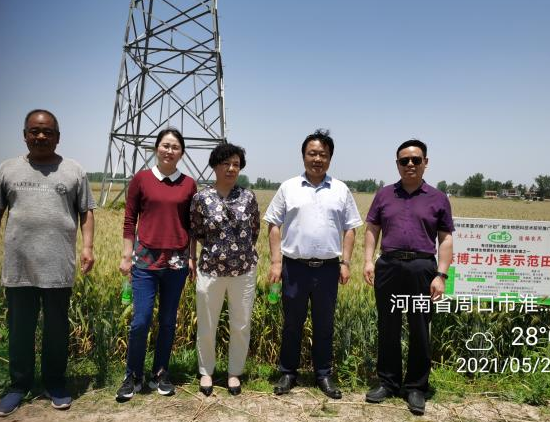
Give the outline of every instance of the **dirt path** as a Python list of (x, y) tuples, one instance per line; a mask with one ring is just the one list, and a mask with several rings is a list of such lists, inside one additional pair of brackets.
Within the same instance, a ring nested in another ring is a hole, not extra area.
[(365, 403), (363, 394), (344, 394), (343, 400), (329, 400), (314, 388), (295, 388), (290, 394), (283, 396), (257, 392), (245, 392), (237, 397), (230, 397), (223, 388), (217, 388), (212, 396), (207, 398), (196, 392), (196, 386), (181, 386), (173, 397), (162, 397), (155, 394), (138, 395), (126, 403), (115, 403), (111, 390), (97, 390), (88, 392), (76, 399), (69, 411), (58, 411), (52, 408), (48, 400), (39, 397), (25, 404), (16, 412), (2, 420), (12, 422), (18, 421), (41, 422), (47, 421), (104, 422), (123, 422), (180, 421), (253, 422), (274, 421), (295, 422), (316, 421), (382, 421), (386, 422), (411, 421), (500, 421), (550, 421), (550, 410), (546, 407), (536, 407), (511, 403), (484, 397), (471, 397), (443, 403), (428, 401), (425, 416), (416, 418), (408, 410), (405, 402), (400, 399), (392, 399), (382, 404), (376, 405)]

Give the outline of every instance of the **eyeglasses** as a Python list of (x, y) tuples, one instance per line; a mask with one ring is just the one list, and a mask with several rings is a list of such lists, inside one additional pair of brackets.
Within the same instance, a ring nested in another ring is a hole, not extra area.
[(174, 152), (178, 152), (182, 150), (181, 146), (178, 144), (160, 143), (158, 147), (168, 151), (171, 150)]
[(44, 136), (48, 137), (52, 137), (55, 136), (58, 132), (54, 130), (46, 128), (32, 128), (27, 130), (28, 133), (34, 137), (37, 137), (41, 132)]
[(414, 166), (419, 165), (423, 162), (423, 157), (414, 156), (412, 157), (404, 157), (397, 159), (397, 162), (402, 166), (407, 166), (411, 160)]

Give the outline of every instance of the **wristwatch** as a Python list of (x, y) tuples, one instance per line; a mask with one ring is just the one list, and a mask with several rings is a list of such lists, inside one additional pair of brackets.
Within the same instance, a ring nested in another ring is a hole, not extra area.
[(349, 269), (350, 265), (350, 261), (348, 260), (343, 260), (339, 261), (339, 263), (340, 265), (344, 265), (348, 266)]
[(438, 276), (442, 278), (444, 280), (448, 279), (448, 275), (446, 273), (440, 272), (436, 272), (436, 276)]

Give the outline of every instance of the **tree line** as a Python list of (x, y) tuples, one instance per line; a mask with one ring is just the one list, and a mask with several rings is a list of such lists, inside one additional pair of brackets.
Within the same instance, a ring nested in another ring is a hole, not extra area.
[[(87, 175), (89, 181), (92, 182), (102, 182), (104, 173), (102, 172), (88, 172)], [(115, 178), (122, 178), (124, 177), (122, 173), (118, 173)]]
[[(500, 196), (506, 191), (514, 190), (518, 196), (524, 196), (528, 195), (543, 198), (550, 198), (550, 175), (540, 175), (535, 178), (535, 183), (530, 186), (522, 184), (516, 184), (511, 180), (504, 182), (493, 180), (489, 178), (485, 179), (483, 173), (477, 173), (467, 178), (465, 182), (461, 185), (455, 182), (449, 184), (444, 180), (437, 183), (437, 188), (447, 194), (471, 197), (483, 197), (486, 191), (491, 191), (495, 192)], [(344, 181), (351, 191), (356, 192), (374, 193), (384, 186), (384, 182), (373, 179), (365, 179), (354, 181), (348, 180)], [(237, 184), (246, 188), (262, 190), (275, 190), (279, 188), (281, 182), (273, 182), (267, 178), (258, 177), (255, 183), (250, 182), (248, 176), (241, 174), (238, 178)], [(88, 174), (88, 178), (90, 182), (101, 182), (103, 179), (103, 172), (93, 172)], [(123, 173), (115, 175), (117, 179), (123, 179)]]
[[(385, 185), (383, 181), (376, 182), (376, 179), (364, 179), (366, 180), (350, 181), (344, 181), (344, 182), (352, 192), (360, 192), (373, 193)], [(255, 183), (251, 183), (246, 175), (239, 175), (237, 184), (243, 187), (248, 188), (262, 190), (275, 190), (279, 188), (280, 184), (279, 182), (272, 182), (271, 180), (260, 177), (258, 177)]]
[(483, 197), (487, 191), (497, 192), (495, 193), (500, 196), (509, 191), (514, 190), (517, 196), (536, 196), (540, 198), (550, 198), (550, 175), (540, 175), (535, 178), (535, 183), (530, 186), (522, 184), (515, 184), (510, 180), (503, 182), (497, 181), (490, 179), (485, 179), (483, 173), (477, 173), (467, 178), (463, 185), (456, 183), (448, 184), (445, 180), (438, 182), (437, 188), (442, 191), (449, 194), (471, 197)]
[[(437, 188), (442, 191), (448, 194), (472, 197), (483, 197), (486, 191), (495, 191), (499, 196), (506, 192), (514, 190), (518, 196), (525, 196), (526, 194), (543, 198), (550, 198), (550, 175), (540, 175), (535, 178), (535, 183), (530, 186), (519, 184), (515, 184), (510, 180), (503, 182), (490, 179), (485, 179), (482, 173), (477, 173), (467, 178), (468, 179), (461, 185), (455, 182), (449, 184), (445, 181), (441, 181), (437, 183)], [(352, 192), (357, 192), (374, 193), (384, 186), (384, 181), (373, 179), (365, 179), (356, 181), (346, 180), (344, 182)], [(261, 177), (257, 178), (256, 183), (251, 183), (246, 175), (240, 175), (237, 183), (241, 186), (248, 188), (264, 190), (276, 190), (281, 184)]]

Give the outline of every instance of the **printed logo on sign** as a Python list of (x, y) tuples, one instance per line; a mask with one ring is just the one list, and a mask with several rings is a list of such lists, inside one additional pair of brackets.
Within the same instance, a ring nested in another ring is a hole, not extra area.
[(511, 234), (506, 231), (496, 231), (498, 232), (493, 232), (488, 235), (488, 240), (493, 243), (505, 243), (510, 242), (512, 238)]

